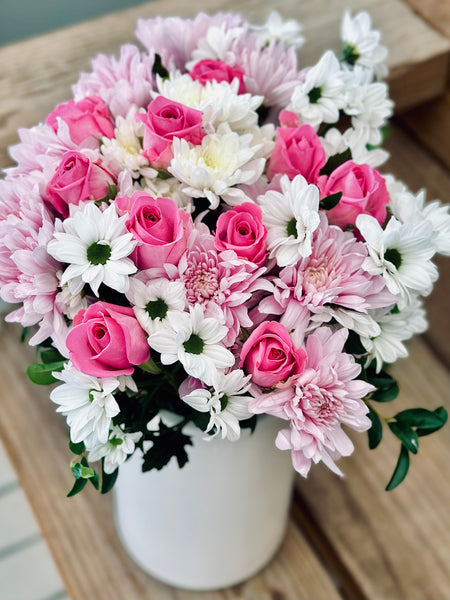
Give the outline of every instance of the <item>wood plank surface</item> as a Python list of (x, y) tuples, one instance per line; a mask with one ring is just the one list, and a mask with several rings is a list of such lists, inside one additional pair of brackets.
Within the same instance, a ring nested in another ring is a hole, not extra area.
[(280, 600), (341, 600), (335, 584), (298, 528), (291, 522), (284, 542), (274, 561), (258, 575), (241, 585), (219, 592), (196, 593), (178, 590), (158, 582), (147, 575), (128, 557), (117, 536), (113, 521), (111, 495), (102, 496), (89, 486), (79, 495), (68, 500), (65, 496), (73, 483), (69, 463), (72, 456), (67, 446), (68, 439), (63, 418), (55, 412), (54, 405), (48, 400), (49, 388), (36, 386), (30, 383), (25, 376), (25, 367), (33, 360), (34, 350), (20, 343), (20, 327), (4, 326), (0, 339), (0, 379), (3, 384), (0, 390), (0, 434), (52, 552), (70, 597), (74, 600), (123, 600), (127, 598), (135, 600)]
[[(99, 52), (116, 53), (120, 44), (134, 41), (133, 33), (137, 17), (164, 15), (192, 16), (201, 9), (212, 13), (222, 9), (241, 12), (254, 22), (262, 22), (271, 10), (280, 6), (272, 0), (253, 0), (243, 3), (238, 0), (198, 0), (188, 3), (181, 0), (159, 0), (26, 41), (0, 48), (0, 168), (11, 163), (5, 148), (17, 141), (17, 128), (30, 126), (42, 120), (55, 104), (70, 98), (70, 85), (75, 82), (79, 71), (89, 69), (89, 60)], [(300, 53), (301, 66), (313, 64), (325, 49), (332, 47), (339, 51), (339, 24), (345, 8), (370, 10), (375, 26), (381, 29), (384, 43), (390, 50), (389, 58), (391, 94), (395, 101), (397, 110), (403, 110), (435, 97), (443, 92), (448, 64), (450, 42), (425, 23), (401, 0), (285, 0), (281, 8), (284, 17), (300, 19), (307, 41)]]

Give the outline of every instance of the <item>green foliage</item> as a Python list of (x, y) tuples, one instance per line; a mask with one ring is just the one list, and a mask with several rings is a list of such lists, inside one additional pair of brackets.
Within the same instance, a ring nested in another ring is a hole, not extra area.
[(334, 170), (345, 162), (352, 159), (351, 151), (348, 147), (344, 152), (330, 156), (327, 162), (320, 172), (320, 175), (324, 175), (329, 176)]
[(399, 485), (404, 479), (408, 471), (410, 462), (408, 450), (402, 444), (400, 451), (399, 457), (395, 468), (392, 476), (388, 484), (385, 489), (389, 491), (393, 489)]
[(382, 438), (382, 424), (380, 419), (376, 413), (372, 408), (369, 408), (368, 416), (371, 421), (372, 425), (368, 432), (368, 438), (369, 448), (372, 449), (376, 448), (379, 444)]
[(402, 444), (406, 449), (416, 455), (418, 451), (418, 437), (416, 433), (413, 429), (406, 425), (395, 422), (389, 422), (388, 424), (391, 430), (394, 434), (402, 443)]
[(33, 383), (41, 385), (48, 385), (59, 381), (54, 377), (51, 372), (60, 371), (64, 368), (65, 361), (57, 361), (59, 362), (41, 363), (35, 363), (28, 366), (26, 371), (28, 377)]
[(169, 77), (169, 73), (167, 69), (163, 66), (161, 59), (161, 57), (159, 54), (155, 54), (154, 63), (152, 69), (153, 74), (158, 75), (163, 79), (165, 79)]
[(342, 192), (337, 192), (335, 193), (325, 197), (321, 200), (319, 204), (319, 208), (325, 210), (330, 210), (336, 206), (339, 202), (342, 196)]
[(102, 459), (102, 475), (101, 490), (100, 488), (101, 494), (105, 494), (109, 492), (113, 487), (117, 479), (118, 473), (118, 467), (114, 472), (109, 474), (104, 471), (104, 459)]
[(393, 400), (398, 396), (399, 390), (397, 382), (387, 372), (383, 371), (377, 373), (372, 369), (368, 369), (365, 373), (366, 380), (377, 388), (371, 395), (371, 400), (379, 402), (389, 402)]
[(192, 444), (191, 438), (182, 433), (180, 425), (170, 428), (161, 422), (159, 428), (158, 432), (151, 432), (152, 447), (144, 454), (144, 459), (142, 469), (145, 472), (154, 469), (160, 470), (167, 464), (174, 455), (176, 457), (179, 467), (182, 468), (188, 461), (188, 456), (185, 447)]

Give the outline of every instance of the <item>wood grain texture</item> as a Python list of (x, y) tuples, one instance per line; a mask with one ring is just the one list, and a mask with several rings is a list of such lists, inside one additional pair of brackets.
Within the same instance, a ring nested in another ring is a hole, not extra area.
[[(280, 7), (272, 0), (250, 0), (244, 3), (237, 0), (198, 0), (188, 3), (178, 0), (158, 0), (149, 3), (0, 49), (0, 168), (12, 164), (5, 148), (17, 141), (17, 128), (29, 127), (43, 120), (56, 103), (70, 98), (70, 84), (75, 83), (79, 70), (89, 70), (89, 60), (100, 52), (116, 54), (120, 44), (134, 41), (133, 32), (137, 18), (164, 15), (192, 16), (201, 9), (211, 13), (221, 10), (239, 11), (255, 22), (263, 22), (271, 9)], [(339, 24), (345, 8), (370, 10), (375, 26), (381, 29), (384, 43), (390, 50), (389, 60), (391, 92), (399, 111), (435, 97), (444, 90), (450, 47), (450, 41), (425, 24), (402, 0), (286, 0), (281, 8), (284, 16), (299, 18), (308, 41), (300, 52), (300, 65), (305, 66), (315, 63), (326, 48), (335, 48), (339, 53)]]
[(341, 598), (334, 583), (297, 527), (291, 522), (284, 542), (274, 561), (258, 575), (241, 585), (220, 592), (208, 593), (187, 592), (168, 587), (147, 576), (127, 555), (116, 534), (112, 512), (111, 496), (102, 496), (89, 486), (79, 495), (70, 499), (65, 497), (73, 482), (69, 464), (72, 456), (67, 446), (68, 439), (64, 419), (57, 414), (48, 398), (49, 388), (36, 386), (30, 383), (25, 376), (26, 365), (33, 360), (34, 350), (19, 343), (20, 331), (18, 327), (8, 326), (3, 329), (0, 341), (0, 379), (3, 384), (0, 390), (1, 411), (0, 418), (0, 434), (52, 552), (68, 592), (73, 600), (99, 599), (120, 600), (127, 598), (138, 600), (271, 600), (337, 600)]

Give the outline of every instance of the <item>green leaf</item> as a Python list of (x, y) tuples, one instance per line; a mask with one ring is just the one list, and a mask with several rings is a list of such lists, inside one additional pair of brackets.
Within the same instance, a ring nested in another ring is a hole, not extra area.
[(72, 488), (68, 493), (66, 497), (71, 497), (79, 493), (85, 486), (87, 482), (87, 479), (85, 479), (79, 478), (81, 479), (76, 479)]
[(354, 330), (349, 330), (349, 334), (345, 344), (345, 348), (346, 352), (355, 355), (363, 355), (367, 353), (367, 351), (361, 343), (360, 336), (353, 331)]
[(447, 419), (447, 414), (443, 407), (439, 407), (444, 410), (444, 414), (432, 411), (422, 408), (407, 409), (395, 415), (395, 419), (403, 424), (413, 427), (419, 427), (428, 429), (437, 427), (439, 428), (443, 426)]
[(400, 450), (400, 454), (395, 468), (392, 476), (390, 480), (385, 489), (389, 491), (393, 489), (399, 485), (404, 479), (408, 471), (410, 462), (408, 450), (402, 445)]
[(393, 400), (398, 396), (399, 392), (399, 387), (397, 382), (393, 381), (389, 387), (383, 387), (374, 391), (371, 396), (371, 400), (379, 402), (389, 402)]
[(320, 172), (320, 175), (324, 175), (328, 176), (338, 167), (345, 162), (352, 159), (351, 149), (349, 148), (344, 151), (344, 152), (330, 156), (327, 162)]
[(408, 451), (417, 454), (418, 450), (418, 437), (416, 432), (412, 429), (409, 426), (394, 422), (389, 422), (388, 424), (391, 430), (402, 443)]
[(335, 207), (339, 202), (342, 196), (342, 192), (340, 191), (325, 197), (321, 200), (319, 204), (319, 208), (325, 210), (329, 210)]
[(383, 388), (385, 389), (391, 387), (395, 382), (394, 378), (385, 371), (381, 371), (377, 373), (372, 369), (368, 369), (366, 373), (367, 381), (373, 385), (378, 388)]
[(87, 466), (87, 460), (83, 457), (82, 461), (75, 463), (72, 467), (72, 471), (75, 479), (89, 479), (95, 476), (95, 471), (91, 467)]
[(167, 69), (162, 65), (161, 57), (159, 54), (155, 54), (154, 63), (152, 68), (152, 72), (156, 75), (160, 75), (163, 79), (165, 79), (169, 77), (169, 73)]
[(257, 415), (253, 415), (253, 416), (247, 419), (240, 421), (239, 425), (240, 425), (241, 429), (246, 429), (244, 428), (250, 429), (250, 430), (252, 434), (255, 430), (257, 425)]
[(139, 365), (139, 368), (144, 371), (154, 375), (158, 375), (162, 372), (161, 368), (157, 366), (157, 365), (151, 357), (147, 361)]
[(69, 441), (69, 447), (72, 452), (77, 455), (81, 455), (84, 451), (85, 447), (83, 442), (75, 443), (70, 440)]
[(152, 447), (145, 453), (142, 468), (144, 472), (154, 469), (161, 470), (170, 460), (175, 455), (179, 466), (181, 469), (188, 461), (188, 456), (184, 446), (192, 445), (191, 438), (180, 431), (176, 429), (169, 429), (161, 423), (159, 435), (154, 437)]
[(104, 468), (104, 459), (102, 459), (102, 475), (101, 490), (101, 494), (105, 494), (109, 492), (115, 484), (118, 474), (118, 467), (112, 474), (105, 473)]
[(98, 475), (94, 470), (94, 474), (93, 477), (89, 478), (89, 480), (92, 484), (96, 490), (99, 490), (99, 479)]
[(41, 351), (40, 356), (43, 364), (48, 364), (62, 362), (64, 362), (66, 359), (62, 356), (58, 350), (54, 348), (49, 348), (51, 349)]
[(371, 421), (372, 425), (368, 432), (368, 441), (369, 449), (375, 449), (379, 444), (382, 438), (382, 424), (380, 419), (376, 413), (370, 407), (368, 416)]
[(418, 436), (424, 436), (428, 435), (437, 431), (443, 427), (447, 421), (448, 417), (448, 413), (444, 407), (439, 407), (432, 412), (438, 415), (441, 420), (441, 424), (433, 427), (423, 427), (417, 428), (416, 432)]
[(54, 383), (58, 381), (54, 376), (53, 378), (52, 372), (56, 371), (60, 371), (64, 368), (65, 361), (60, 361), (43, 364), (44, 363), (35, 363), (28, 366), (26, 371), (29, 378), (33, 383), (41, 385), (48, 385)]

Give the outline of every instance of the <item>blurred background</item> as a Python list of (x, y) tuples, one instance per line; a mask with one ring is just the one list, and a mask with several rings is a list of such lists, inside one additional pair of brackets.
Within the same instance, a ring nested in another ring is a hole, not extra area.
[(69, 0), (0, 0), (0, 45), (4, 45), (75, 23), (100, 16), (107, 13), (141, 4), (149, 0), (77, 0), (73, 2)]

